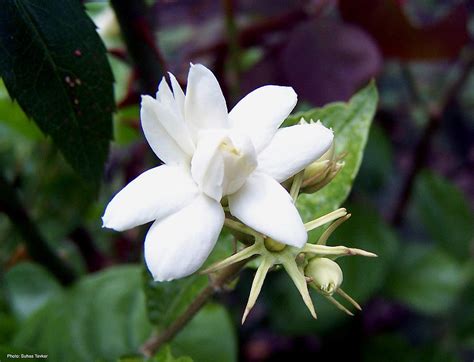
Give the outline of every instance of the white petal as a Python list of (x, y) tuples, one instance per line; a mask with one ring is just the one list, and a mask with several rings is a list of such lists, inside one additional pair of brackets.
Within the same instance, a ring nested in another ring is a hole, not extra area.
[(217, 80), (211, 71), (202, 65), (192, 65), (189, 72), (185, 102), (185, 119), (195, 138), (200, 130), (211, 129), (220, 129), (229, 127), (227, 109), (224, 97)]
[(156, 100), (163, 103), (168, 104), (174, 103), (174, 98), (173, 94), (166, 81), (165, 77), (162, 77), (162, 79), (159, 84), (157, 93), (156, 94)]
[(240, 190), (233, 194), (228, 196), (230, 212), (245, 224), (262, 233), (282, 243), (298, 247), (302, 247), (307, 242), (307, 234), (299, 214), (291, 198), (288, 193), (282, 186), (269, 176), (256, 172), (248, 178), (246, 183)]
[(192, 177), (199, 186), (201, 191), (217, 201), (221, 200), (223, 193), (223, 186), (225, 173), (224, 164), (224, 160), (221, 153), (219, 150), (221, 143), (226, 137), (225, 131), (215, 130), (209, 131), (201, 131), (194, 155), (191, 162), (191, 169)]
[(194, 198), (199, 194), (198, 189), (188, 172), (178, 167), (163, 165), (144, 172), (122, 189), (109, 203), (102, 218), (104, 227), (110, 228), (121, 231), (158, 219), (165, 217), (191, 203)]
[(179, 110), (180, 111), (183, 118), (184, 120), (184, 112), (185, 96), (183, 91), (181, 87), (175, 77), (172, 73), (168, 73), (171, 81), (174, 97)]
[(268, 144), (278, 128), (291, 112), (297, 102), (297, 95), (291, 87), (273, 86), (271, 85), (258, 88), (243, 98), (232, 110), (229, 115), (232, 128), (236, 128), (249, 135), (254, 145), (257, 153)]
[[(194, 145), (192, 141), (188, 130), (184, 121), (178, 112), (174, 99), (169, 102), (168, 96), (165, 91), (160, 97), (160, 101), (148, 96), (143, 96), (141, 106), (141, 123), (146, 139), (157, 156), (163, 161), (168, 164), (186, 164), (190, 162), (190, 157), (194, 151)], [(165, 86), (168, 87), (164, 81)]]
[(147, 233), (145, 244), (145, 261), (155, 280), (164, 281), (184, 277), (193, 273), (204, 263), (216, 243), (224, 222), (224, 211), (219, 203), (202, 194), (190, 205), (160, 221), (155, 222)]
[(191, 162), (191, 172), (193, 178), (203, 192), (217, 201), (221, 200), (222, 196), (236, 192), (245, 182), (247, 178), (255, 169), (257, 165), (256, 154), (251, 141), (246, 135), (235, 131), (213, 130), (203, 131), (199, 133), (197, 146)]
[(299, 125), (279, 129), (270, 143), (258, 156), (258, 170), (271, 176), (279, 182), (282, 182), (303, 169), (323, 155), (329, 148), (333, 140), (333, 132), (319, 123)]

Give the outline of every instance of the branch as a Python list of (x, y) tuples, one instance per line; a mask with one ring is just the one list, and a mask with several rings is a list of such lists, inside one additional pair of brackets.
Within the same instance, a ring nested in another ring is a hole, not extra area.
[(392, 213), (388, 220), (394, 225), (398, 225), (402, 222), (405, 211), (412, 194), (417, 174), (425, 165), (428, 157), (432, 139), (441, 125), (445, 113), (449, 106), (453, 103), (465, 84), (474, 65), (474, 52), (469, 48), (469, 54), (461, 66), (461, 71), (459, 76), (446, 91), (440, 102), (436, 105), (428, 108), (429, 117), (428, 122), (414, 150), (412, 159), (409, 170), (408, 170), (403, 183), (400, 187), (401, 191), (397, 199)]
[(161, 78), (165, 73), (166, 68), (164, 60), (156, 45), (154, 35), (148, 18), (149, 10), (144, 0), (136, 0), (132, 1), (126, 0), (111, 0), (111, 4), (116, 14), (117, 19), (120, 25), (122, 35), (128, 50), (128, 52), (137, 70), (140, 81), (141, 89), (141, 93), (152, 94), (156, 92), (157, 86)]
[(174, 322), (159, 335), (154, 334), (144, 343), (140, 349), (143, 354), (148, 357), (153, 356), (160, 347), (174, 338), (175, 335), (178, 334), (206, 303), (211, 296), (222, 289), (226, 284), (234, 279), (244, 267), (248, 260), (244, 260), (244, 261), (231, 265), (220, 272), (215, 278), (211, 280), (207, 287), (196, 297), (183, 314), (177, 318)]
[(70, 285), (76, 278), (76, 274), (55, 252), (46, 241), (38, 228), (29, 215), (26, 209), (22, 203), (16, 189), (12, 186), (4, 176), (0, 173), (0, 212), (4, 213), (10, 220), (22, 237), (27, 247), (28, 253), (32, 259), (45, 267), (64, 285)]

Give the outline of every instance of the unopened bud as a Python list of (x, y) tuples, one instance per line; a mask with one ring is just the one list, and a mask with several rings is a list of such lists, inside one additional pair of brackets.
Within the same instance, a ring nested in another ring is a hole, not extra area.
[(343, 274), (341, 269), (337, 263), (330, 259), (317, 257), (312, 259), (311, 259), (305, 269), (305, 276), (309, 278), (309, 282), (311, 286), (327, 296), (331, 296), (340, 286), (343, 280)]
[(339, 172), (341, 170), (345, 163), (341, 160), (344, 155), (336, 156), (335, 151), (335, 143), (333, 142), (328, 150), (319, 159), (308, 166), (305, 170), (302, 184), (301, 191), (305, 193), (313, 193), (319, 190), (329, 183)]
[(268, 237), (264, 239), (264, 245), (266, 249), (272, 252), (279, 252), (285, 249), (286, 245), (279, 242), (269, 237)]

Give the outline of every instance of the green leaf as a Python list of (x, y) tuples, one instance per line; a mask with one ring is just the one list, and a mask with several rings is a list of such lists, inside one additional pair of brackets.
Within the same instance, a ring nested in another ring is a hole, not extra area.
[(470, 259), (470, 245), (474, 237), (474, 215), (469, 205), (468, 200), (457, 187), (447, 180), (429, 171), (424, 171), (418, 177), (415, 188), (413, 203), (416, 214), (430, 235), (445, 251), (462, 260)]
[(17, 265), (5, 274), (5, 288), (11, 309), (18, 319), (24, 320), (48, 302), (60, 294), (61, 287), (53, 276), (48, 273), (43, 267), (32, 263), (25, 262)]
[[(147, 304), (148, 315), (151, 322), (161, 328), (165, 328), (171, 324), (177, 317), (183, 313), (194, 299), (208, 284), (208, 277), (205, 275), (194, 274), (188, 277), (168, 282), (154, 282), (148, 271), (146, 271), (144, 279)], [(204, 265), (209, 265), (213, 262), (224, 258), (231, 255), (232, 251), (232, 239), (230, 234), (225, 232), (221, 234), (212, 253)]]
[(172, 350), (177, 354), (188, 355), (192, 357), (195, 362), (224, 361), (229, 362), (233, 362), (237, 360), (237, 349), (236, 338), (233, 324), (225, 308), (216, 304), (207, 304), (175, 338), (171, 343)]
[(151, 333), (151, 327), (146, 318), (144, 294), (141, 290), (141, 266), (124, 266), (109, 269), (86, 277), (72, 288), (48, 303), (24, 322), (14, 340), (14, 345), (19, 348), (26, 346), (31, 349), (49, 354), (48, 360), (55, 361), (94, 361), (98, 360), (113, 361), (123, 355), (136, 352), (140, 346)]
[(113, 78), (106, 56), (106, 51), (95, 29), (94, 25), (85, 13), (80, 2), (76, 0), (53, 1), (7, 0), (2, 3), (0, 15), (0, 73), (11, 97), (18, 102), (27, 115), (31, 117), (45, 134), (49, 135), (73, 168), (95, 187), (99, 185), (112, 134), (112, 112), (114, 108), (113, 87)]
[(158, 354), (153, 357), (150, 361), (151, 362), (193, 362), (193, 361), (190, 357), (184, 356), (186, 357), (180, 357), (176, 358), (172, 356), (170, 345), (165, 345), (167, 346), (162, 347), (158, 353)]
[(325, 126), (333, 128), (337, 153), (346, 152), (345, 165), (333, 181), (316, 193), (311, 195), (303, 194), (298, 199), (297, 205), (304, 220), (313, 219), (333, 210), (340, 206), (348, 196), (360, 166), (370, 127), (377, 105), (378, 97), (375, 84), (372, 82), (352, 97), (348, 103), (339, 102), (330, 104), (322, 108), (318, 108), (305, 112), (295, 114), (287, 120), (285, 124), (295, 124), (302, 116), (307, 120), (320, 120)]
[(461, 293), (466, 281), (467, 274), (465, 269), (454, 259), (449, 254), (438, 248), (434, 248), (424, 245), (410, 243), (405, 246), (401, 254), (397, 257), (396, 268), (392, 271), (391, 276), (387, 282), (387, 291), (394, 298), (405, 303), (423, 314), (437, 314), (444, 313), (450, 309)]

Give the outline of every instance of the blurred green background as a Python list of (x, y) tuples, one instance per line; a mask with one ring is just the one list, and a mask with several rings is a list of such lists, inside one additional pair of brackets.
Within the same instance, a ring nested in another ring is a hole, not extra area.
[[(345, 206), (354, 216), (334, 233), (329, 242), (370, 250), (380, 255), (377, 259), (345, 258), (339, 263), (344, 272), (344, 289), (364, 307), (355, 317), (347, 317), (316, 293), (312, 295), (319, 318), (314, 322), (286, 273), (276, 271), (268, 276), (262, 294), (245, 325), (239, 324), (254, 272), (247, 268), (233, 290), (218, 294), (155, 360), (174, 361), (173, 356), (189, 356), (195, 361), (283, 361), (296, 360), (413, 361), (472, 361), (474, 357), (474, 71), (474, 9), (470, 1), (402, 0), (325, 1), (321, 0), (279, 1), (221, 0), (223, 1), (112, 1), (119, 23), (107, 2), (83, 2), (108, 51), (108, 61), (113, 72), (116, 110), (113, 116), (113, 140), (98, 193), (71, 168), (50, 138), (46, 137), (0, 84), (0, 258), (1, 271), (0, 318), (0, 353), (46, 353), (51, 361), (115, 361), (122, 355), (134, 355), (153, 330), (145, 309), (154, 323), (166, 326), (181, 309), (179, 295), (207, 280), (184, 280), (176, 284), (157, 287), (151, 282), (142, 264), (142, 244), (147, 226), (120, 233), (102, 229), (100, 218), (108, 201), (117, 191), (143, 171), (158, 164), (139, 127), (139, 95), (153, 92), (165, 70), (173, 72), (184, 85), (190, 62), (206, 64), (217, 75), (230, 107), (245, 94), (263, 84), (291, 85), (299, 95), (298, 112), (336, 101), (345, 101), (375, 77), (380, 99), (359, 173)], [(59, 279), (37, 247), (53, 250), (76, 277)], [(230, 251), (228, 247), (216, 252), (215, 258)], [(42, 239), (36, 243), (26, 229)], [(12, 215), (11, 200), (16, 200)]]

